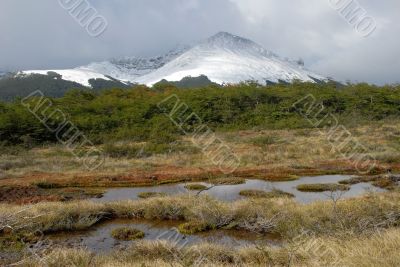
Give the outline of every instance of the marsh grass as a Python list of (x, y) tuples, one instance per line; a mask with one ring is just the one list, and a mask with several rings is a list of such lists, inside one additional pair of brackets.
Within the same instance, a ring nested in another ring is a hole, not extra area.
[[(29, 206), (26, 210), (22, 206), (10, 205), (0, 205), (0, 218), (10, 217), (19, 231), (34, 231), (38, 230), (45, 233), (82, 230), (88, 229), (101, 221), (116, 218), (139, 218), (153, 220), (183, 220), (189, 222), (205, 222), (218, 228), (230, 225), (235, 229), (241, 229), (256, 232), (274, 233), (287, 238), (303, 231), (308, 231), (318, 234), (324, 234), (349, 231), (356, 232), (365, 232), (373, 229), (390, 227), (400, 224), (400, 206), (400, 192), (378, 194), (371, 194), (364, 197), (342, 200), (338, 202), (334, 213), (333, 204), (327, 201), (304, 205), (299, 204), (288, 198), (271, 199), (267, 198), (254, 198), (228, 203), (222, 202), (207, 196), (195, 196), (187, 195), (177, 196), (157, 197), (135, 201), (125, 201), (109, 203), (97, 203), (82, 201), (67, 203), (41, 203)], [(34, 218), (29, 221), (25, 218)]]
[(382, 175), (378, 175), (376, 176), (365, 176), (355, 177), (345, 180), (339, 181), (340, 184), (347, 185), (352, 185), (362, 183), (371, 183), (375, 186), (384, 189), (394, 189), (396, 186), (396, 182), (392, 179), (390, 179), (390, 177)]
[[(48, 233), (83, 230), (89, 229), (101, 221), (117, 218), (141, 218), (153, 220), (183, 220), (188, 222), (181, 228), (190, 232), (196, 232), (210, 227), (242, 230), (264, 234), (271, 233), (282, 238), (284, 245), (280, 248), (258, 246), (238, 249), (210, 244), (200, 244), (193, 246), (177, 247), (174, 243), (140, 241), (127, 251), (116, 251), (111, 255), (94, 255), (84, 250), (55, 249), (47, 259), (50, 266), (68, 266), (68, 260), (79, 266), (130, 266), (130, 262), (151, 264), (175, 262), (185, 266), (198, 259), (199, 252), (213, 265), (230, 266), (234, 264), (249, 266), (323, 266), (332, 261), (332, 254), (320, 254), (323, 258), (306, 251), (296, 249), (290, 244), (300, 236), (305, 235), (306, 242), (313, 244), (317, 241), (330, 246), (340, 257), (347, 266), (377, 266), (395, 266), (399, 263), (398, 250), (400, 239), (400, 192), (396, 191), (385, 193), (371, 193), (363, 197), (341, 200), (334, 207), (331, 201), (323, 201), (305, 205), (299, 204), (288, 198), (270, 199), (259, 198), (247, 199), (230, 203), (221, 202), (207, 196), (194, 197), (190, 195), (159, 197), (135, 201), (125, 201), (109, 203), (96, 203), (85, 201), (66, 203), (41, 203), (25, 207), (14, 205), (0, 205), (1, 225), (12, 225), (12, 235), (17, 243), (26, 233), (39, 232)], [(32, 262), (34, 267), (44, 263)], [(68, 253), (75, 253), (70, 259)]]
[(200, 184), (189, 184), (184, 187), (187, 189), (193, 191), (198, 191), (207, 189), (207, 186)]
[(237, 185), (246, 183), (246, 180), (243, 178), (216, 178), (218, 179), (214, 179), (210, 180), (210, 184), (211, 183), (214, 185)]
[(192, 235), (197, 233), (204, 232), (215, 229), (216, 227), (206, 222), (197, 221), (194, 221), (190, 222), (184, 223), (178, 226), (178, 229), (180, 233), (187, 235)]
[(223, 267), (234, 266), (281, 266), (316, 267), (333, 265), (355, 267), (361, 266), (370, 267), (380, 266), (385, 267), (400, 266), (400, 255), (398, 251), (400, 240), (400, 229), (392, 229), (366, 236), (360, 236), (350, 233), (345, 236), (326, 236), (318, 238), (310, 237), (305, 237), (302, 243), (287, 244), (282, 247), (256, 246), (238, 248), (234, 249), (226, 246), (207, 243), (202, 243), (189, 246), (183, 246), (165, 241), (147, 241), (143, 240), (136, 242), (126, 251), (115, 251), (108, 255), (95, 255), (84, 249), (56, 249), (44, 258), (31, 258), (26, 260), (26, 266), (39, 267), (44, 266), (59, 267), (75, 266), (84, 267), (92, 266), (109, 267), (148, 266), (158, 266), (162, 267), (173, 266), (189, 266), (199, 262), (203, 266), (219, 266)]
[(111, 234), (114, 239), (126, 241), (135, 240), (144, 238), (145, 234), (145, 233), (137, 229), (128, 227), (121, 227), (123, 228), (118, 228), (113, 230), (111, 233)]
[(293, 194), (285, 192), (281, 190), (277, 189), (273, 189), (272, 191), (254, 190), (242, 190), (239, 194), (242, 196), (256, 198), (279, 198), (284, 197), (293, 198), (295, 197)]
[(285, 142), (284, 141), (280, 139), (276, 136), (266, 135), (268, 136), (261, 136), (252, 138), (250, 141), (253, 145), (262, 146), (266, 146), (281, 143)]
[(346, 191), (350, 190), (350, 187), (348, 185), (340, 184), (303, 184), (297, 186), (297, 190), (301, 191), (302, 192), (319, 192), (338, 191)]
[[(334, 151), (327, 140), (327, 136), (321, 135), (319, 129), (305, 129), (301, 130), (254, 130), (227, 132), (216, 132), (217, 136), (224, 139), (241, 160), (240, 169), (268, 167), (268, 173), (259, 178), (268, 180), (274, 178), (280, 170), (279, 177), (284, 178), (293, 175), (314, 175), (330, 173), (356, 173), (353, 162), (344, 161), (342, 155)], [(7, 147), (0, 155), (0, 165), (3, 177), (19, 177), (24, 178), (34, 172), (54, 174), (54, 180), (60, 180), (60, 173), (63, 180), (70, 181), (77, 177), (84, 176), (79, 180), (81, 185), (87, 175), (87, 171), (80, 161), (75, 159), (62, 145), (48, 145), (29, 149), (24, 149), (17, 153), (12, 152), (13, 147)], [(209, 159), (200, 152), (189, 149), (179, 150), (173, 149), (167, 153), (157, 153), (144, 157), (106, 157), (105, 164), (91, 174), (95, 176), (112, 176), (118, 174), (124, 175), (131, 173), (132, 169), (152, 172), (173, 166), (183, 168), (201, 168), (205, 170), (216, 169)], [(400, 125), (397, 121), (389, 125), (366, 125), (349, 128), (350, 132), (355, 134), (361, 144), (369, 144), (368, 156), (378, 159), (378, 168), (372, 172), (376, 173), (384, 173), (389, 164), (394, 171), (400, 171), (396, 160), (398, 156), (398, 142), (387, 131), (385, 127), (400, 129)], [(249, 140), (266, 138), (266, 143), (271, 143), (265, 136), (279, 136), (280, 143), (263, 146), (253, 145)], [(190, 138), (182, 137), (178, 143), (184, 146), (190, 146)], [(111, 145), (123, 149), (128, 147), (117, 143)], [(89, 186), (96, 186), (95, 182), (90, 180)], [(225, 140), (225, 136), (230, 137)], [(56, 182), (52, 180), (48, 182)]]
[(50, 189), (61, 188), (62, 186), (56, 183), (49, 182), (47, 181), (40, 181), (33, 184), (34, 185), (38, 187), (38, 188), (45, 189)]
[(265, 197), (267, 196), (267, 192), (262, 190), (248, 189), (250, 190), (243, 190), (239, 192), (239, 195), (249, 197)]
[(163, 197), (168, 195), (166, 193), (154, 192), (142, 192), (138, 194), (138, 197), (142, 199), (154, 198), (155, 197)]

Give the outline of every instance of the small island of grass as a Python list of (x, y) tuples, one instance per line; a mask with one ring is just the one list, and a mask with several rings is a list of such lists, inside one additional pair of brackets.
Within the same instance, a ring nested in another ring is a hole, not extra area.
[(203, 232), (215, 229), (216, 228), (212, 225), (208, 223), (204, 222), (189, 222), (179, 225), (178, 228), (179, 232), (186, 235), (191, 235), (197, 233)]
[(145, 233), (137, 229), (133, 228), (125, 227), (121, 227), (123, 228), (118, 228), (113, 230), (111, 234), (113, 238), (118, 240), (127, 241), (133, 240), (140, 239), (144, 238), (145, 234)]
[(246, 183), (246, 180), (242, 178), (220, 178), (213, 180), (210, 182), (214, 185), (237, 185)]
[(337, 191), (346, 191), (350, 190), (350, 186), (342, 184), (332, 184), (330, 183), (326, 184), (306, 184), (298, 185), (296, 189), (302, 192), (318, 192)]
[(187, 189), (193, 191), (198, 191), (207, 189), (207, 186), (200, 184), (189, 184), (184, 187)]
[(241, 196), (257, 198), (273, 198), (286, 197), (293, 198), (294, 196), (293, 194), (282, 191), (277, 189), (273, 189), (273, 190), (269, 192), (261, 190), (256, 190), (250, 189), (252, 190), (243, 190), (239, 193)]
[(167, 195), (165, 193), (155, 192), (142, 192), (138, 194), (138, 197), (142, 199), (145, 199), (157, 197), (163, 197)]

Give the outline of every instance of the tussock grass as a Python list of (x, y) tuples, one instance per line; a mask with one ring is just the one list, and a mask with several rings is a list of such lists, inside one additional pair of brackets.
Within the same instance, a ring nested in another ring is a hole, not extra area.
[(350, 187), (346, 185), (340, 184), (303, 184), (297, 186), (297, 190), (301, 191), (302, 192), (318, 192), (337, 191), (346, 191), (350, 190)]
[(261, 190), (243, 190), (239, 193), (241, 196), (257, 198), (277, 198), (284, 197), (293, 198), (294, 196), (293, 194), (285, 192), (281, 190), (277, 189), (273, 189), (272, 191), (268, 192)]
[(114, 239), (127, 241), (131, 240), (134, 240), (144, 238), (145, 234), (145, 233), (137, 229), (133, 228), (125, 227), (121, 227), (123, 228), (118, 228), (113, 230), (111, 234)]
[(232, 229), (241, 229), (249, 231), (264, 233), (275, 233), (285, 238), (289, 238), (305, 230), (318, 234), (325, 234), (348, 231), (362, 233), (379, 228), (385, 228), (400, 225), (400, 192), (395, 192), (379, 194), (370, 194), (360, 198), (341, 200), (335, 205), (330, 201), (318, 202), (306, 205), (301, 205), (288, 198), (269, 199), (259, 198), (247, 199), (230, 203), (222, 202), (207, 196), (201, 196), (197, 197), (188, 195), (159, 197), (135, 201), (125, 201), (110, 203), (97, 203), (82, 201), (67, 203), (41, 203), (24, 208), (20, 206), (10, 205), (0, 205), (0, 218), (7, 218), (15, 227), (16, 231), (30, 231), (39, 230), (43, 232), (71, 231), (88, 229), (100, 221), (115, 218), (139, 218), (155, 220), (169, 220), (202, 221), (219, 228), (228, 226)]
[(138, 197), (142, 199), (146, 199), (156, 197), (162, 197), (167, 195), (168, 194), (157, 192), (142, 192), (138, 194)]
[(262, 190), (248, 189), (250, 190), (243, 190), (239, 192), (239, 195), (249, 197), (267, 197), (267, 192)]
[(186, 185), (185, 188), (192, 191), (198, 191), (207, 189), (207, 186), (200, 184), (188, 184), (190, 185)]
[(246, 183), (246, 180), (242, 178), (217, 178), (219, 179), (214, 179), (210, 181), (213, 185), (237, 185)]
[(306, 237), (300, 243), (294, 242), (281, 247), (255, 246), (235, 249), (219, 245), (205, 243), (189, 246), (183, 246), (165, 241), (139, 241), (126, 251), (116, 251), (109, 255), (94, 255), (82, 249), (56, 249), (43, 259), (32, 258), (26, 261), (27, 266), (94, 266), (107, 267), (144, 266), (189, 266), (199, 263), (203, 266), (293, 266), (303, 267), (338, 266), (358, 267), (360, 266), (371, 267), (379, 266), (386, 267), (400, 266), (400, 255), (398, 251), (400, 243), (400, 229), (392, 229), (381, 233), (377, 232), (368, 236), (357, 236), (349, 233), (346, 237), (332, 236), (326, 236), (318, 238)]
[(396, 186), (396, 181), (389, 176), (385, 175), (378, 175), (374, 176), (365, 176), (355, 177), (345, 180), (340, 181), (339, 183), (341, 184), (348, 185), (352, 185), (360, 183), (367, 183), (371, 182), (374, 186), (379, 187), (385, 189), (394, 189)]
[(183, 234), (190, 235), (197, 233), (204, 232), (214, 229), (216, 227), (206, 222), (188, 222), (180, 225), (178, 227), (179, 232)]

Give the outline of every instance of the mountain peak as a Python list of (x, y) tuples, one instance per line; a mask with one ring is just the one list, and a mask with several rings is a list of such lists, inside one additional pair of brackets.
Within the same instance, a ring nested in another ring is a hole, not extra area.
[[(90, 84), (88, 80), (97, 78), (105, 80), (111, 78), (132, 83), (142, 83), (150, 86), (164, 79), (170, 81), (179, 81), (188, 76), (197, 77), (204, 75), (214, 82), (219, 84), (230, 83), (238, 83), (248, 80), (255, 80), (262, 84), (269, 82), (274, 82), (299, 80), (311, 82), (327, 79), (306, 69), (293, 61), (283, 59), (251, 40), (226, 32), (220, 32), (193, 46), (175, 50), (164, 55), (151, 58), (131, 58), (93, 63), (71, 70), (52, 71), (60, 74), (64, 80), (75, 81), (85, 85)], [(26, 74), (36, 73), (45, 74), (49, 71), (25, 71)]]
[(206, 40), (206, 44), (213, 45), (225, 47), (236, 47), (253, 46), (258, 45), (252, 41), (248, 39), (237, 36), (227, 32), (222, 31), (214, 35)]
[(249, 40), (238, 36), (230, 33), (229, 32), (221, 31), (210, 37), (209, 38), (210, 40), (215, 39), (227, 39), (236, 40), (240, 40), (240, 39), (249, 41)]

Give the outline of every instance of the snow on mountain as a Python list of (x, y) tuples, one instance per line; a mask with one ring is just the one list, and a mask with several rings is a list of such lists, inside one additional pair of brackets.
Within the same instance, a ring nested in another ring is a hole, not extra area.
[(189, 76), (196, 77), (201, 75), (205, 75), (212, 81), (218, 83), (237, 83), (248, 80), (254, 80), (264, 84), (268, 81), (273, 82), (277, 82), (281, 81), (290, 82), (296, 79), (298, 80), (314, 82), (314, 79), (323, 80), (327, 79), (306, 69), (300, 65), (288, 60), (282, 60), (278, 56), (252, 41), (223, 32), (221, 32), (196, 46), (162, 67), (154, 71), (137, 79), (136, 82), (152, 85), (163, 79), (170, 81), (178, 81), (185, 77)]
[(162, 67), (166, 64), (179, 56), (185, 52), (189, 49), (189, 47), (183, 46), (170, 51), (163, 55), (150, 58), (142, 58), (128, 57), (120, 59), (113, 59), (109, 61), (98, 62), (92, 63), (83, 68), (96, 72), (104, 74), (123, 81), (135, 82), (137, 78), (150, 73), (153, 71)]
[(23, 71), (17, 74), (19, 75), (23, 75), (38, 74), (47, 75), (49, 71), (50, 72), (54, 72), (60, 75), (61, 75), (63, 80), (72, 81), (81, 84), (85, 86), (91, 87), (90, 83), (89, 82), (90, 79), (102, 79), (111, 81), (111, 79), (102, 74), (94, 72), (83, 67), (78, 68), (62, 70), (35, 70)]
[(305, 69), (303, 65), (286, 59), (281, 59), (275, 54), (250, 40), (224, 32), (221, 32), (192, 47), (181, 47), (161, 56), (150, 58), (139, 58), (129, 57), (94, 63), (73, 69), (61, 70), (37, 70), (23, 71), (22, 74), (46, 74), (50, 71), (62, 75), (62, 79), (79, 83), (86, 86), (90, 86), (88, 79), (98, 79), (111, 80), (107, 76), (121, 81), (146, 84), (150, 86), (164, 79), (170, 81), (179, 81), (188, 76), (195, 77), (205, 75), (212, 81), (220, 84), (227, 83), (238, 83), (242, 81), (254, 80), (260, 83), (285, 81), (290, 82), (296, 79), (303, 81), (327, 80), (326, 78)]

